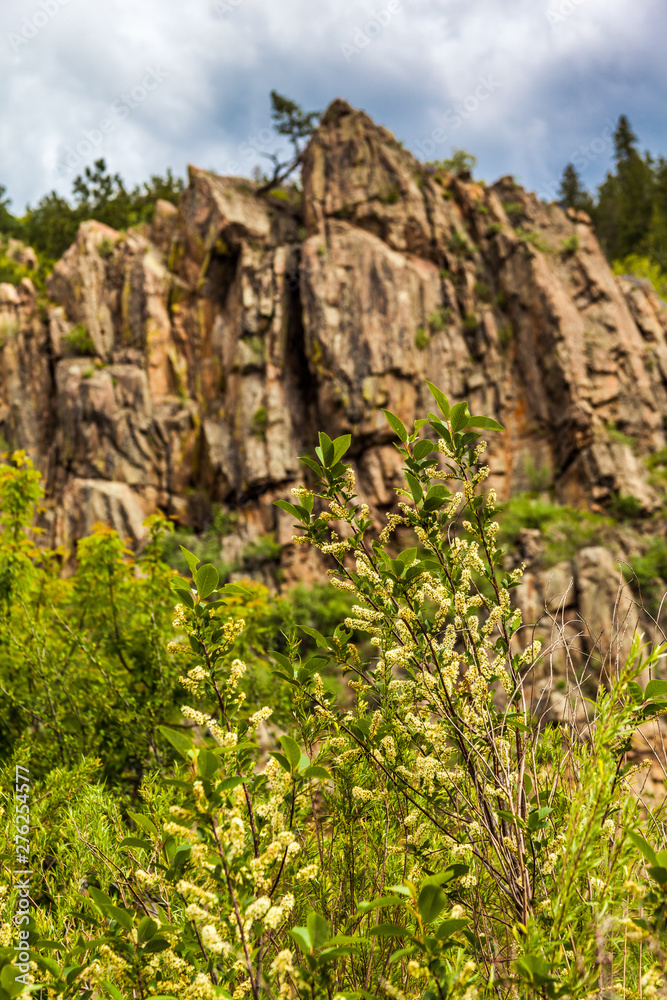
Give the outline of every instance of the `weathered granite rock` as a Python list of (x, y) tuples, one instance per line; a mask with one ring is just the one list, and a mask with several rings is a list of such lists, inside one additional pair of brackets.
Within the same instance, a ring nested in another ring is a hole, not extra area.
[[(142, 518), (157, 507), (198, 527), (216, 502), (237, 511), (239, 544), (269, 532), (287, 546), (283, 561), (292, 575), (303, 571), (301, 552), (289, 546), (292, 519), (271, 505), (303, 476), (298, 455), (313, 445), (317, 428), (354, 434), (353, 456), (365, 500), (382, 511), (394, 503), (398, 457), (380, 408), (389, 407), (408, 423), (430, 407), (425, 376), (439, 384), (454, 401), (468, 398), (474, 411), (495, 415), (507, 429), (489, 442), (494, 485), (501, 497), (551, 483), (559, 499), (575, 506), (603, 508), (615, 494), (634, 496), (648, 514), (661, 503), (642, 459), (664, 446), (667, 408), (667, 308), (645, 284), (611, 274), (586, 215), (542, 203), (504, 177), (490, 187), (433, 171), (415, 160), (388, 131), (339, 99), (327, 109), (304, 157), (302, 199), (258, 194), (253, 183), (192, 168), (179, 208), (159, 201), (151, 227), (122, 234), (94, 221), (86, 222), (48, 280), (49, 307), (40, 307), (30, 281), (0, 287), (0, 432), (10, 446), (26, 448), (44, 473), (48, 489), (50, 541), (69, 543), (101, 517), (138, 542)], [(598, 552), (595, 573), (583, 556), (571, 567), (576, 603), (604, 589), (609, 568)], [(536, 593), (548, 582), (542, 577), (531, 584)]]

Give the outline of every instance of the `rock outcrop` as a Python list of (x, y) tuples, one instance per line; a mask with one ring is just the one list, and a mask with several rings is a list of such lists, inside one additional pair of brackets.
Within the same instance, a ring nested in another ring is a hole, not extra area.
[[(380, 407), (388, 407), (408, 423), (430, 407), (424, 379), (429, 376), (454, 400), (469, 399), (473, 411), (495, 415), (507, 429), (491, 442), (490, 460), (499, 497), (551, 483), (558, 499), (573, 506), (602, 508), (615, 495), (635, 497), (647, 515), (662, 504), (641, 458), (664, 447), (667, 409), (667, 308), (648, 285), (612, 275), (586, 214), (543, 203), (506, 177), (489, 187), (425, 167), (364, 113), (338, 99), (327, 109), (305, 155), (301, 193), (291, 190), (260, 196), (251, 182), (192, 169), (178, 209), (159, 201), (151, 228), (122, 234), (94, 221), (86, 222), (48, 281), (49, 304), (39, 303), (29, 279), (17, 287), (0, 284), (0, 432), (9, 446), (26, 448), (47, 479), (49, 541), (70, 544), (101, 518), (139, 542), (143, 517), (158, 508), (198, 527), (216, 502), (238, 512), (237, 534), (248, 540), (270, 532), (287, 545), (292, 535), (291, 518), (271, 505), (302, 476), (298, 456), (312, 446), (318, 427), (332, 435), (352, 431), (360, 490), (376, 510), (393, 504), (397, 457)], [(597, 581), (590, 564), (590, 550), (572, 576)]]

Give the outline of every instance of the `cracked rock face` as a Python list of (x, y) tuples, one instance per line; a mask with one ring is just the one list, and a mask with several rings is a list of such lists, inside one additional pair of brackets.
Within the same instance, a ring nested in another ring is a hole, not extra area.
[[(136, 542), (143, 536), (142, 519), (157, 508), (200, 527), (214, 502), (236, 510), (238, 536), (246, 540), (271, 532), (286, 545), (292, 536), (291, 517), (271, 505), (303, 477), (298, 456), (313, 446), (317, 429), (354, 435), (353, 457), (363, 498), (383, 512), (394, 502), (398, 460), (381, 408), (388, 407), (408, 423), (432, 407), (424, 378), (436, 382), (454, 401), (468, 398), (473, 412), (494, 415), (507, 429), (489, 441), (493, 483), (500, 497), (552, 483), (559, 500), (580, 507), (605, 504), (613, 494), (634, 495), (648, 513), (660, 504), (641, 458), (664, 446), (667, 405), (667, 308), (649, 286), (611, 273), (586, 215), (543, 203), (504, 177), (491, 187), (432, 172), (364, 114), (338, 99), (327, 109), (304, 157), (302, 199), (258, 195), (253, 183), (192, 168), (179, 208), (159, 201), (152, 226), (122, 234), (94, 221), (86, 222), (50, 277), (46, 309), (26, 278), (18, 288), (0, 284), (0, 433), (11, 447), (26, 448), (46, 477), (48, 541), (69, 544), (102, 519)], [(591, 548), (585, 567), (563, 569), (592, 593), (600, 576), (590, 568)], [(283, 561), (300, 573), (299, 555), (288, 544)]]

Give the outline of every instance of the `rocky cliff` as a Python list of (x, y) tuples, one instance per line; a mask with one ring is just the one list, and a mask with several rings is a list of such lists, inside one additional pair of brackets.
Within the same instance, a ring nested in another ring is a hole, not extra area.
[[(390, 408), (407, 423), (430, 407), (423, 378), (435, 380), (453, 400), (468, 399), (474, 411), (497, 416), (507, 430), (493, 439), (490, 460), (499, 497), (549, 484), (561, 503), (602, 510), (613, 497), (633, 496), (646, 516), (662, 506), (663, 496), (649, 481), (644, 457), (664, 447), (667, 410), (667, 307), (645, 283), (613, 277), (586, 215), (542, 203), (506, 177), (489, 186), (440, 172), (417, 162), (388, 131), (339, 99), (327, 109), (305, 155), (301, 192), (288, 189), (260, 197), (252, 183), (192, 168), (179, 208), (159, 202), (151, 228), (122, 234), (93, 221), (85, 223), (48, 280), (48, 303), (40, 302), (28, 279), (18, 287), (0, 284), (0, 432), (11, 447), (25, 447), (44, 474), (48, 490), (49, 541), (68, 544), (103, 519), (136, 541), (142, 538), (142, 519), (155, 508), (200, 527), (216, 502), (237, 511), (237, 528), (226, 542), (231, 548), (274, 532), (290, 566), (292, 519), (271, 505), (297, 482), (303, 470), (297, 458), (313, 444), (318, 427), (334, 435), (352, 431), (360, 492), (380, 512), (392, 505), (398, 459), (380, 407)], [(611, 556), (590, 549), (559, 571), (582, 595), (618, 579)]]

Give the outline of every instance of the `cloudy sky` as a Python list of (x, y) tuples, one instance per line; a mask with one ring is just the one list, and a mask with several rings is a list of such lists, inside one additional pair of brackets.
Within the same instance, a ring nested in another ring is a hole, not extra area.
[(663, 54), (667, 28), (666, 0), (192, 0), (13, 0), (0, 5), (0, 46), (4, 47), (0, 88), (0, 177), (18, 213), (52, 188), (69, 195), (73, 177), (100, 155), (131, 184), (171, 167), (182, 176), (188, 162), (224, 173), (250, 174), (262, 151), (271, 151), (269, 92), (273, 87), (311, 110), (322, 109), (337, 95), (366, 110), (423, 159), (444, 158), (453, 146), (471, 151), (479, 158), (476, 174), (489, 182), (508, 172), (544, 197), (554, 197), (565, 162), (575, 160), (589, 188), (600, 182), (611, 162), (611, 133), (620, 112), (628, 115), (643, 148), (667, 155), (667, 60)]

